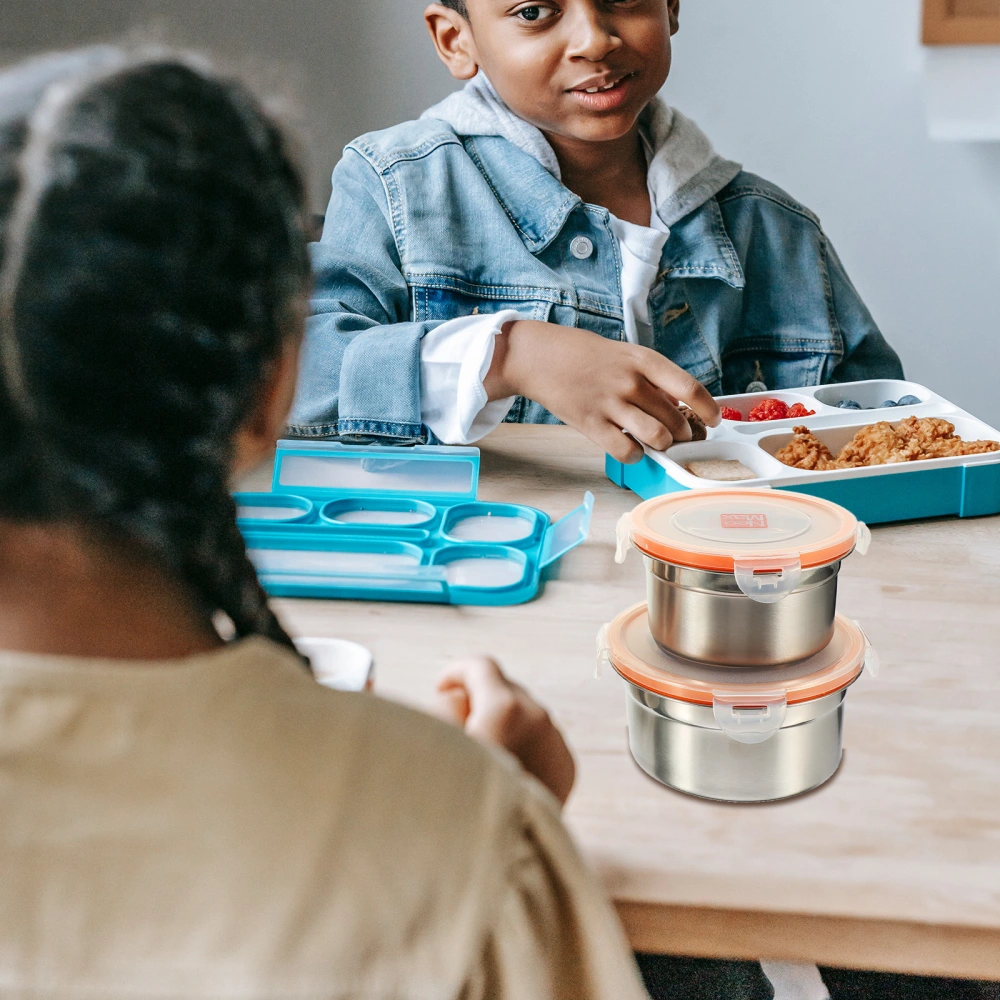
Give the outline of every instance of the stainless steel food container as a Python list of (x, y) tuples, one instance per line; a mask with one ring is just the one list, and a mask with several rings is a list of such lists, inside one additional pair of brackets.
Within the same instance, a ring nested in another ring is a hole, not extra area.
[(801, 572), (797, 586), (778, 602), (764, 605), (748, 598), (737, 584), (736, 575), (685, 568), (645, 555), (650, 630), (662, 648), (692, 660), (733, 668), (775, 666), (810, 657), (828, 645), (834, 633), (839, 562)]
[(862, 629), (855, 623), (838, 616), (829, 646), (811, 658), (784, 667), (734, 672), (729, 668), (706, 665), (667, 654), (652, 640), (646, 605), (627, 610), (601, 632), (600, 657), (610, 663), (625, 681), (629, 747), (637, 764), (653, 778), (677, 790), (703, 798), (734, 802), (763, 802), (795, 796), (823, 784), (836, 772), (841, 760), (844, 711), (847, 691), (867, 666), (874, 674), (878, 664)]
[(619, 562), (631, 544), (644, 555), (650, 628), (657, 643), (670, 654), (720, 667), (747, 668), (777, 667), (813, 656), (828, 645), (833, 635), (839, 571), (842, 561), (857, 548), (864, 552), (871, 538), (867, 528), (849, 512), (825, 500), (782, 491), (735, 489), (693, 491), (661, 497), (642, 503), (619, 524)]
[(843, 717), (846, 689), (813, 701), (787, 707), (784, 722), (766, 742), (738, 743), (717, 724), (713, 707), (697, 705), (658, 696), (626, 681), (629, 746), (634, 760), (649, 776), (675, 789), (699, 797), (730, 802), (762, 802), (790, 797), (824, 784), (838, 769), (842, 754)]

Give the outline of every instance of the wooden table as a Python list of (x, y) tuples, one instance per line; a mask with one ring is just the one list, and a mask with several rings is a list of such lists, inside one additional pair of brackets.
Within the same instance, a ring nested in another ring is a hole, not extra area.
[(339, 635), (368, 645), (377, 657), (377, 687), (383, 694), (419, 705), (429, 703), (437, 670), (449, 656), (491, 652), (554, 712), (578, 758), (578, 784), (566, 812), (567, 822), (614, 899), (633, 945), (637, 950), (727, 958), (767, 958), (903, 972), (1000, 979), (1000, 518), (877, 527), (871, 552), (848, 560), (841, 574), (841, 611), (862, 621), (882, 657), (883, 675), (857, 683), (847, 700), (844, 761), (835, 779), (817, 791), (784, 803), (755, 806), (713, 804), (670, 791), (639, 772), (627, 750), (622, 682), (610, 669), (595, 680), (595, 638), (601, 624), (644, 597), (643, 568), (635, 552), (623, 567), (614, 563), (614, 524), (637, 500), (605, 479), (599, 450), (569, 428), (504, 425), (482, 443), (482, 499), (524, 501), (558, 518), (580, 503), (588, 488), (598, 496), (591, 539), (557, 565), (540, 598), (524, 607), (498, 608), (304, 601), (278, 601), (278, 611), (296, 635)]

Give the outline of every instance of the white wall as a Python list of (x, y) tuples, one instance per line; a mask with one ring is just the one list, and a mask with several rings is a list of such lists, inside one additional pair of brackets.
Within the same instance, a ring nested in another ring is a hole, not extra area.
[(747, 4), (746, 0), (714, 0), (682, 6), (683, 26), (678, 41), (676, 71), (666, 90), (668, 98), (700, 121), (723, 152), (773, 180), (818, 212), (855, 282), (887, 337), (902, 355), (907, 374), (1000, 426), (1000, 144), (942, 144), (929, 141), (924, 120), (918, 0), (841, 0), (836, 5), (783, 0)]
[(297, 122), (309, 145), (313, 199), (318, 209), (325, 204), (329, 191), (329, 177), (344, 145), (369, 127), (368, 87), (380, 58), (378, 37), (360, 14), (371, 4), (387, 4), (390, 0), (0, 0), (0, 60), (5, 62), (34, 51), (98, 41), (127, 39), (134, 32), (212, 53), (224, 66), (246, 75), (264, 92), (290, 98), (300, 111), (302, 120)]
[[(667, 98), (698, 120), (723, 153), (782, 185), (817, 212), (879, 323), (902, 355), (909, 375), (1000, 425), (997, 369), (1000, 359), (1000, 144), (936, 144), (926, 137), (922, 99), (922, 52), (918, 42), (919, 0), (841, 0), (836, 4), (804, 3), (800, 0), (686, 0)], [(103, 36), (158, 15), (173, 37), (279, 69), (270, 75), (300, 94), (308, 125), (316, 201), (322, 204), (329, 174), (343, 144), (355, 134), (413, 116), (453, 87), (432, 53), (421, 23), (421, 0), (0, 0), (0, 48), (19, 51)]]

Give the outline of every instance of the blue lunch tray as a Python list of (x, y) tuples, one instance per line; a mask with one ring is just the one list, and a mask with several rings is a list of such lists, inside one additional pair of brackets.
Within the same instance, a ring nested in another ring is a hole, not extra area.
[(554, 524), (544, 512), (522, 505), (478, 502), (479, 449), (432, 446), (407, 448), (350, 446), (327, 441), (287, 440), (278, 443), (271, 493), (237, 493), (238, 523), (264, 588), (272, 596), (379, 600), (500, 606), (524, 603), (537, 595), (543, 570), (587, 538), (595, 499), (588, 491), (581, 506)]
[[(895, 423), (908, 416), (944, 418), (955, 425), (955, 432), (965, 440), (989, 439), (1000, 441), (999, 432), (923, 386), (905, 381), (875, 380), (719, 398), (718, 403), (741, 411), (744, 421), (723, 421), (723, 427), (710, 430), (708, 441), (678, 444), (661, 453), (648, 451), (638, 464), (626, 466), (607, 456), (606, 475), (619, 486), (630, 489), (644, 499), (681, 490), (743, 487), (785, 489), (837, 502), (868, 524), (946, 516), (972, 517), (1000, 513), (1000, 452), (822, 472), (790, 468), (777, 461), (773, 455), (793, 438), (793, 426), (805, 425), (835, 454), (863, 427), (883, 420)], [(687, 462), (708, 459), (736, 459), (756, 473), (756, 478), (738, 482), (720, 482), (697, 477), (688, 470)], [(750, 409), (764, 398), (779, 398), (790, 405), (798, 401), (816, 412), (815, 416), (753, 423), (744, 422)], [(909, 395), (918, 397), (920, 404), (883, 409), (846, 410), (836, 407), (841, 400), (854, 400), (864, 407), (879, 407), (883, 401)]]

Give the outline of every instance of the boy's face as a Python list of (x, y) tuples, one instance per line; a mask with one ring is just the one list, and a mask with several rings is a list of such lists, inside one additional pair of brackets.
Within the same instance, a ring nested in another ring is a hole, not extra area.
[(504, 101), (515, 113), (547, 133), (581, 141), (600, 142), (618, 139), (632, 130), (640, 113), (665, 83), (671, 66), (671, 35), (676, 32), (679, 0), (466, 0), (468, 20), (440, 5), (431, 5), (425, 15), (440, 56), (456, 78), (469, 79), (482, 68)]

